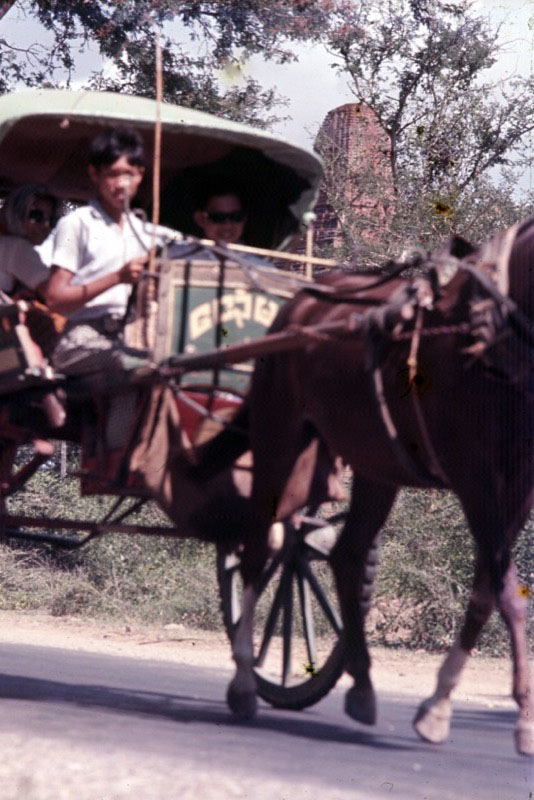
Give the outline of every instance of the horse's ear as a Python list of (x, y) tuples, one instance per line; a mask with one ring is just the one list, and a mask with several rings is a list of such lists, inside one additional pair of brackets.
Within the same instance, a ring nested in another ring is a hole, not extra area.
[(477, 249), (477, 247), (459, 235), (455, 234), (448, 239), (447, 246), (447, 252), (454, 257), (461, 259), (474, 253)]

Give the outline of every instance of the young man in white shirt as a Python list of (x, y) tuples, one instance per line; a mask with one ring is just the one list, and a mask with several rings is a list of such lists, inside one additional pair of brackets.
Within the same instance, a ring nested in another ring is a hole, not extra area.
[(64, 332), (51, 358), (57, 370), (66, 374), (86, 374), (118, 367), (127, 369), (143, 363), (143, 353), (126, 347), (122, 338), (122, 327), (132, 287), (137, 283), (148, 261), (150, 246), (163, 243), (172, 234), (168, 229), (158, 228), (155, 233), (152, 225), (143, 221), (129, 210), (131, 200), (135, 197), (144, 175), (144, 148), (141, 136), (132, 128), (107, 128), (93, 140), (90, 150), (88, 172), (96, 191), (96, 197), (89, 205), (78, 208), (60, 220), (55, 232), (51, 275), (44, 290), (45, 299), (50, 309), (65, 315), (68, 319)]

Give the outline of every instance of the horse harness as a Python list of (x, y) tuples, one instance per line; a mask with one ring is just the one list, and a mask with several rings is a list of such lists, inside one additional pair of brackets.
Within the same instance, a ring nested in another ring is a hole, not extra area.
[[(511, 251), (520, 225), (516, 225), (498, 234), (480, 250), (475, 250), (465, 259), (454, 255), (453, 248), (430, 257), (426, 274), (395, 291), (381, 308), (371, 308), (366, 311), (363, 329), (366, 343), (367, 365), (379, 414), (398, 462), (417, 483), (431, 487), (447, 487), (449, 482), (432, 442), (419, 397), (420, 393), (419, 351), (422, 337), (450, 335), (470, 335), (474, 341), (461, 352), (470, 357), (466, 369), (480, 359), (492, 370), (509, 381), (522, 379), (525, 359), (511, 371), (509, 347), (490, 358), (490, 351), (509, 337), (511, 332), (504, 324), (511, 321), (530, 348), (534, 344), (528, 323), (513, 301), (508, 296), (508, 269)], [(408, 389), (425, 459), (415, 459), (409, 450), (401, 441), (385, 394), (381, 368), (383, 351), (392, 341), (409, 341), (409, 351), (406, 363)], [(460, 270), (473, 276), (473, 296), (469, 301), (469, 320), (449, 325), (424, 327), (425, 311), (431, 311), (442, 293)], [(406, 323), (414, 320), (410, 330), (406, 330)], [(531, 369), (527, 358), (527, 372)]]
[[(285, 340), (276, 349), (290, 349), (301, 346), (306, 341), (315, 342), (339, 340), (362, 335), (366, 344), (366, 365), (380, 417), (398, 462), (417, 484), (430, 487), (448, 487), (449, 481), (435, 451), (419, 398), (419, 352), (422, 339), (431, 336), (459, 335), (470, 336), (474, 341), (461, 351), (470, 357), (466, 369), (478, 361), (484, 362), (507, 380), (511, 378), (506, 349), (492, 362), (488, 353), (512, 333), (504, 324), (509, 321), (529, 347), (534, 346), (534, 339), (527, 321), (515, 304), (506, 294), (508, 287), (508, 263), (519, 225), (497, 234), (484, 248), (476, 249), (459, 237), (452, 238), (447, 249), (404, 263), (389, 262), (390, 273), (362, 286), (339, 290), (334, 287), (314, 282), (304, 286), (290, 276), (284, 276), (296, 291), (301, 290), (321, 301), (366, 306), (366, 311), (353, 311), (345, 323), (327, 323), (310, 326), (292, 325), (283, 333), (268, 335), (265, 340), (277, 335)], [(384, 353), (391, 342), (409, 341), (409, 351), (406, 363), (409, 393), (425, 458), (416, 460), (400, 439), (385, 394), (381, 369)], [(469, 299), (468, 319), (452, 324), (430, 327), (424, 325), (424, 313), (433, 309), (459, 271), (472, 275), (473, 296)], [(394, 289), (385, 301), (369, 295), (370, 290), (388, 284), (409, 268), (426, 265), (425, 273)], [(253, 286), (269, 294), (269, 289), (262, 285), (262, 269), (253, 268)], [(219, 246), (218, 256), (231, 258), (245, 269), (245, 260)], [(246, 357), (256, 357), (256, 348), (250, 344)], [(256, 343), (260, 349), (265, 341)]]

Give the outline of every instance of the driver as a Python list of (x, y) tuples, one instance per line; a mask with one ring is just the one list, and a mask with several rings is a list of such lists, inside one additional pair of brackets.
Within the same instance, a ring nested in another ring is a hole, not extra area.
[(44, 289), (45, 300), (50, 309), (64, 314), (69, 320), (52, 356), (53, 365), (60, 371), (68, 375), (93, 373), (116, 369), (130, 369), (146, 364), (146, 351), (130, 349), (124, 343), (122, 330), (132, 287), (138, 282), (149, 258), (149, 249), (177, 236), (169, 229), (154, 226), (142, 220), (130, 211), (130, 203), (137, 193), (145, 172), (145, 157), (143, 141), (138, 132), (128, 127), (105, 128), (90, 145), (88, 173), (95, 190), (95, 197), (90, 203), (71, 212), (59, 221), (55, 232), (51, 275)]

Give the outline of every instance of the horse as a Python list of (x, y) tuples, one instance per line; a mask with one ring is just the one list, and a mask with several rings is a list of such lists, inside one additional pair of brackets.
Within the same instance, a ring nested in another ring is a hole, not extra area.
[[(319, 439), (333, 461), (339, 457), (352, 468), (354, 480), (347, 520), (330, 556), (345, 630), (346, 669), (354, 681), (345, 698), (345, 712), (355, 720), (370, 725), (376, 720), (376, 699), (370, 675), (371, 662), (364, 631), (365, 605), (362, 601), (366, 561), (401, 486), (451, 489), (460, 500), (474, 541), (476, 560), (472, 589), (460, 633), (440, 666), (435, 693), (421, 703), (413, 722), (419, 737), (435, 744), (448, 739), (451, 717), (451, 694), (480, 632), (496, 604), (509, 631), (513, 662), (513, 695), (519, 710), (515, 731), (516, 750), (523, 754), (534, 754), (534, 704), (528, 669), (526, 633), (527, 593), (520, 585), (510, 550), (526, 519), (534, 497), (532, 450), (533, 419), (532, 328), (534, 317), (534, 219), (529, 219), (478, 249), (459, 239), (432, 258), (422, 277), (378, 280), (369, 275), (331, 274), (295, 295), (280, 311), (270, 332), (310, 331), (304, 346), (257, 359), (247, 406), (249, 433), (254, 462), (251, 519), (242, 536), (243, 613), (234, 640), (235, 676), (228, 689), (228, 703), (235, 714), (251, 718), (256, 712), (252, 641), (252, 624), (258, 582), (269, 555), (269, 530), (274, 523), (296, 510), (306, 497), (311, 477), (303, 473), (295, 480), (295, 464), (311, 439)], [(345, 332), (333, 335), (324, 332), (329, 326)]]

